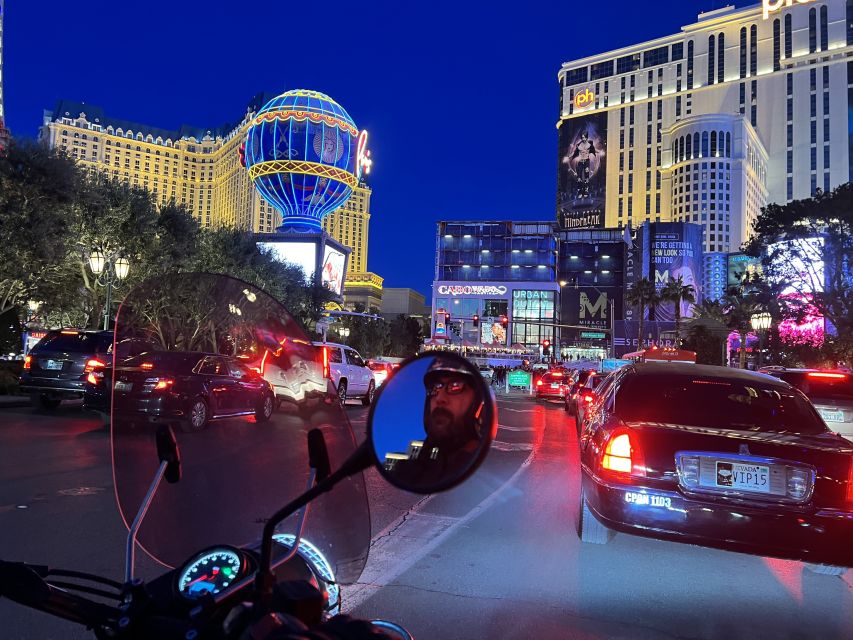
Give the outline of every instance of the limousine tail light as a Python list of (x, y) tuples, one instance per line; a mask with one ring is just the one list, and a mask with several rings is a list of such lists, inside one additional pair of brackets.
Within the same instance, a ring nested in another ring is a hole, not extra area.
[(167, 378), (159, 378), (153, 390), (164, 390), (170, 387), (174, 384), (174, 380)]
[(104, 362), (94, 358), (88, 360), (86, 364), (84, 369), (84, 373), (90, 374), (97, 369), (103, 368), (106, 366)]
[(848, 472), (847, 491), (846, 495), (847, 499), (847, 503), (850, 508), (853, 508), (853, 461), (851, 461), (850, 468)]
[(645, 476), (645, 466), (643, 457), (637, 441), (637, 436), (624, 430), (617, 430), (611, 433), (605, 445), (601, 463), (601, 469), (615, 473), (638, 476)]
[(24, 360), (23, 367), (24, 370), (28, 370), (31, 369), (32, 360), (32, 356), (28, 355), (26, 355)]

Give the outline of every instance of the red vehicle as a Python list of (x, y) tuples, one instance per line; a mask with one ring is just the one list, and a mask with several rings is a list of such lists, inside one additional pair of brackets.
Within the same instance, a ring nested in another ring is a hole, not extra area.
[(572, 380), (570, 376), (560, 371), (549, 371), (537, 380), (535, 384), (535, 390), (536, 398), (552, 398), (565, 399), (567, 394)]

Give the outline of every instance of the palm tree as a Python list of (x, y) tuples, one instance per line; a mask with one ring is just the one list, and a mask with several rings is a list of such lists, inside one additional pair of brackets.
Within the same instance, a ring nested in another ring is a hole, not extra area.
[(626, 293), (626, 302), (631, 305), (637, 307), (639, 311), (639, 348), (641, 351), (644, 347), (644, 321), (647, 307), (657, 304), (660, 300), (654, 285), (646, 278), (642, 278), (631, 286)]
[(675, 331), (675, 346), (679, 346), (681, 311), (681, 302), (695, 303), (695, 289), (691, 284), (685, 285), (683, 281), (683, 277), (681, 275), (676, 279), (670, 278), (661, 291), (660, 296), (661, 301), (674, 303)]
[(746, 369), (746, 340), (751, 328), (751, 316), (761, 308), (753, 296), (744, 292), (741, 287), (731, 287), (723, 299), (723, 315), (726, 326), (738, 333), (740, 341), (739, 362), (739, 368)]

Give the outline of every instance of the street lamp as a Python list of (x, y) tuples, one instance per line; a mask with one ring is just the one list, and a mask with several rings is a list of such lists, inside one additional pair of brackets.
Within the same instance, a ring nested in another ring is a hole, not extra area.
[(108, 330), (112, 303), (112, 288), (119, 285), (128, 275), (130, 268), (130, 263), (128, 259), (116, 251), (108, 254), (97, 248), (91, 251), (88, 261), (91, 271), (96, 277), (94, 285), (106, 287), (106, 301), (104, 309), (104, 330)]
[(759, 336), (759, 348), (756, 369), (760, 369), (762, 365), (763, 347), (764, 334), (770, 327), (772, 323), (771, 315), (767, 312), (762, 312), (751, 315), (750, 322), (753, 329)]
[(343, 338), (348, 338), (350, 334), (350, 329), (347, 327), (342, 327), (338, 329), (338, 331), (339, 335)]

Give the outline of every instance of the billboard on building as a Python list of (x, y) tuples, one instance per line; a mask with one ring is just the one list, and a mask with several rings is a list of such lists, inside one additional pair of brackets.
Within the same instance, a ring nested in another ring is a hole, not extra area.
[[(648, 260), (643, 258), (648, 255), (649, 234), (645, 225), (631, 231), (630, 227), (626, 228), (624, 240), (626, 244), (624, 262), (624, 295), (638, 282), (644, 278), (648, 278)], [(629, 321), (639, 320), (639, 310), (630, 305), (626, 304), (624, 318)]]
[(605, 221), (607, 118), (607, 112), (562, 121), (559, 131), (557, 220), (561, 229), (603, 228)]
[[(670, 279), (676, 280), (680, 277), (685, 285), (692, 285), (697, 303), (701, 300), (702, 276), (702, 226), (685, 223), (653, 223), (650, 227), (652, 236), (650, 240), (649, 251), (650, 264), (649, 273), (653, 275), (653, 282), (659, 294)], [(655, 307), (655, 319), (661, 321), (671, 321), (675, 319), (674, 303), (661, 303)], [(680, 310), (681, 318), (692, 317), (692, 303), (682, 301)]]
[(615, 306), (621, 303), (621, 295), (613, 295), (608, 290), (581, 286), (577, 288), (566, 288), (563, 295), (568, 297), (568, 309), (564, 305), (564, 310), (568, 312), (567, 324), (598, 329), (609, 329), (611, 325), (611, 301), (614, 305), (614, 312), (618, 316), (620, 310), (615, 308)]
[(324, 260), (321, 273), (321, 284), (337, 295), (341, 295), (344, 282), (345, 272), (346, 255), (329, 245), (325, 245)]
[(733, 253), (728, 256), (727, 261), (727, 287), (739, 286), (747, 279), (762, 273), (761, 258), (752, 257), (742, 253)]
[(269, 250), (275, 259), (280, 261), (301, 267), (308, 282), (312, 282), (317, 268), (317, 263), (318, 243), (311, 241), (302, 242), (284, 241), (272, 241), (268, 242), (258, 242), (257, 246), (262, 249)]
[(485, 346), (489, 346), (498, 347), (507, 345), (507, 329), (501, 324), (499, 320), (491, 319), (481, 319), (481, 327), (480, 343)]

